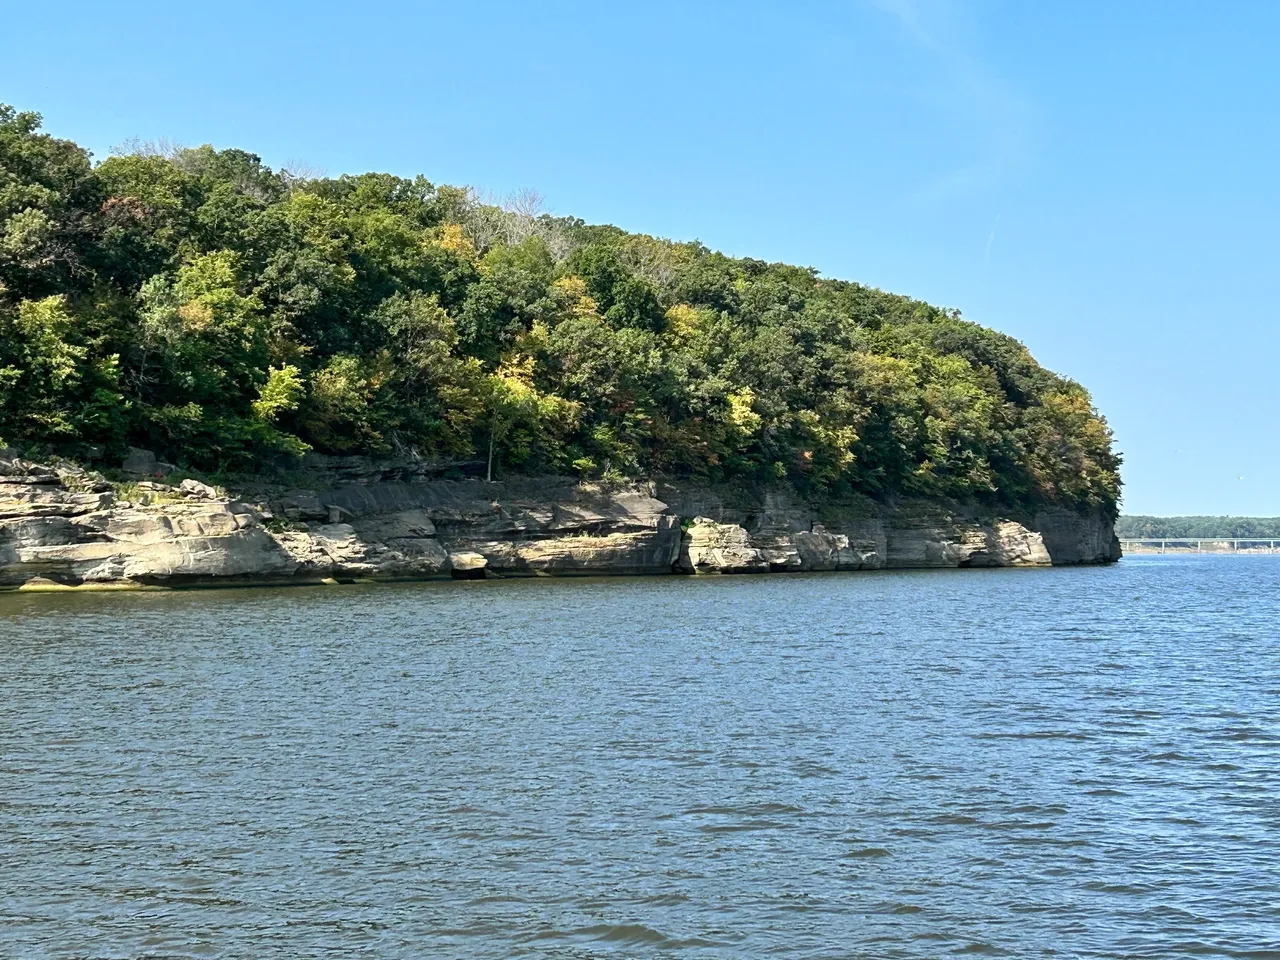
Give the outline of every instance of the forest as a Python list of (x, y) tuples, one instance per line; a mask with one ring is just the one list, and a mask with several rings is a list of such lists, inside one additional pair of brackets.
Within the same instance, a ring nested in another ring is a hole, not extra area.
[(1161, 517), (1136, 515), (1119, 517), (1115, 525), (1115, 531), (1118, 537), (1136, 539), (1225, 538), (1280, 538), (1280, 518), (1213, 516), (1195, 516)]
[(1117, 512), (1120, 463), (1109, 428), (1082, 386), (1042, 368), (1021, 343), (935, 306), (797, 266), (726, 257), (696, 242), (675, 242), (544, 213), (529, 195), (490, 204), (470, 189), (380, 173), (323, 177), (272, 169), (245, 150), (136, 143), (98, 161), (76, 143), (44, 133), (40, 115), (0, 105), (0, 445), (116, 464), (132, 445), (149, 448), (175, 464), (213, 474), (275, 470), (308, 452), (418, 457), (473, 466), (481, 475), (560, 474), (607, 481), (665, 476), (756, 487), (788, 486), (807, 496), (935, 497), (1029, 509), (1052, 505)]

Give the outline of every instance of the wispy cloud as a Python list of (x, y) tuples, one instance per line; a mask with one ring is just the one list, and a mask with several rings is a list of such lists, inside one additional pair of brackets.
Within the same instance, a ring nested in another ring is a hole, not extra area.
[(925, 203), (978, 194), (999, 186), (1007, 175), (1029, 154), (1039, 115), (1034, 103), (984, 62), (974, 48), (975, 17), (964, 0), (869, 0), (871, 5), (894, 18), (912, 44), (929, 57), (937, 73), (924, 94), (971, 134), (964, 143), (951, 144), (959, 163), (916, 187), (908, 199)]

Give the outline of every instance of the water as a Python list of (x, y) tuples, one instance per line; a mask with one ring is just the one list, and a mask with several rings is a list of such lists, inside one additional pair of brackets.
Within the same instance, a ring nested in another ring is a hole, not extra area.
[(966, 953), (1021, 957), (1280, 957), (1280, 562), (1277, 557), (1134, 557), (1113, 568), (591, 581), (525, 581), (159, 594), (0, 597), (0, 957), (269, 957), (935, 957)]

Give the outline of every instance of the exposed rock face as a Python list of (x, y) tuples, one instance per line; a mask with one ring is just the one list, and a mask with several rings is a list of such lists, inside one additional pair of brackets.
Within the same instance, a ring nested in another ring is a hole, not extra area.
[(155, 453), (139, 448), (130, 448), (130, 453), (123, 461), (121, 465), (124, 471), (131, 473), (148, 476), (154, 476), (157, 471), (158, 462)]
[(208, 485), (192, 479), (183, 479), (179, 485), (179, 491), (185, 495), (194, 497), (200, 499), (212, 500), (217, 499), (218, 495), (216, 489)]
[(878, 535), (868, 536), (865, 530), (860, 533), (835, 533), (828, 531), (822, 523), (815, 523), (810, 531), (797, 531), (792, 537), (804, 569), (820, 571), (878, 569), (884, 566), (885, 547), (886, 540), (882, 530), (875, 531)]
[(489, 561), (481, 554), (471, 551), (459, 551), (449, 555), (452, 576), (456, 579), (484, 579)]
[(640, 485), (606, 487), (559, 478), (492, 483), (419, 479), (385, 481), (386, 472), (364, 463), (347, 471), (329, 464), (326, 476), (357, 480), (330, 489), (285, 491), (251, 503), (232, 500), (206, 484), (187, 479), (177, 486), (148, 482), (134, 484), (136, 503), (119, 500), (109, 483), (75, 468), (41, 466), (0, 450), (0, 586), (174, 585), (503, 576), (864, 570), (891, 567), (1012, 566), (1110, 562), (1119, 549), (1106, 518), (1060, 510), (1043, 512), (1027, 525), (1005, 518), (966, 519), (933, 506), (913, 512), (911, 505), (873, 517), (818, 521), (809, 507), (773, 493), (749, 510), (728, 507), (712, 492)]
[(121, 467), (125, 472), (147, 477), (166, 476), (175, 469), (173, 465), (159, 461), (153, 452), (131, 446), (129, 455), (123, 460)]
[(1035, 518), (1034, 526), (1041, 533), (1047, 550), (1057, 563), (1057, 557), (1071, 557), (1090, 558), (1073, 561), (1079, 563), (1104, 563), (1117, 561), (1122, 557), (1119, 539), (1115, 536), (1112, 522), (1097, 523), (1095, 518), (1060, 509), (1040, 512)]
[[(683, 537), (679, 559), (679, 570), (689, 573), (762, 573), (770, 571), (770, 561), (760, 549), (752, 545), (751, 537), (744, 528), (736, 524), (722, 524), (705, 517), (697, 517)], [(779, 563), (787, 562), (780, 558)]]
[(1044, 566), (1057, 562), (1062, 563), (1097, 562), (1065, 555), (1056, 562), (1046, 548), (1041, 535), (1014, 521), (998, 520), (990, 522), (955, 522), (944, 524), (933, 522), (907, 522), (888, 526), (886, 530), (887, 550), (886, 567), (952, 567)]

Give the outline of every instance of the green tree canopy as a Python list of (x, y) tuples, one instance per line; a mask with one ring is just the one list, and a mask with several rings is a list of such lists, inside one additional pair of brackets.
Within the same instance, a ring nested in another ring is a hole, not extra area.
[(727, 257), (696, 243), (678, 243), (541, 213), (527, 197), (505, 207), (482, 203), (470, 190), (384, 174), (311, 178), (274, 170), (243, 150), (139, 148), (94, 164), (83, 148), (42, 132), (38, 115), (0, 106), (0, 437), (70, 451), (95, 443), (115, 456), (134, 443), (196, 468), (249, 470), (304, 451), (375, 454), (405, 450), (488, 463), (489, 469), (617, 478), (661, 475), (757, 485), (784, 484), (806, 493), (946, 497), (1030, 508), (1048, 504), (1115, 510), (1121, 484), (1110, 432), (1083, 387), (1041, 368), (1020, 343), (934, 306), (800, 267)]

